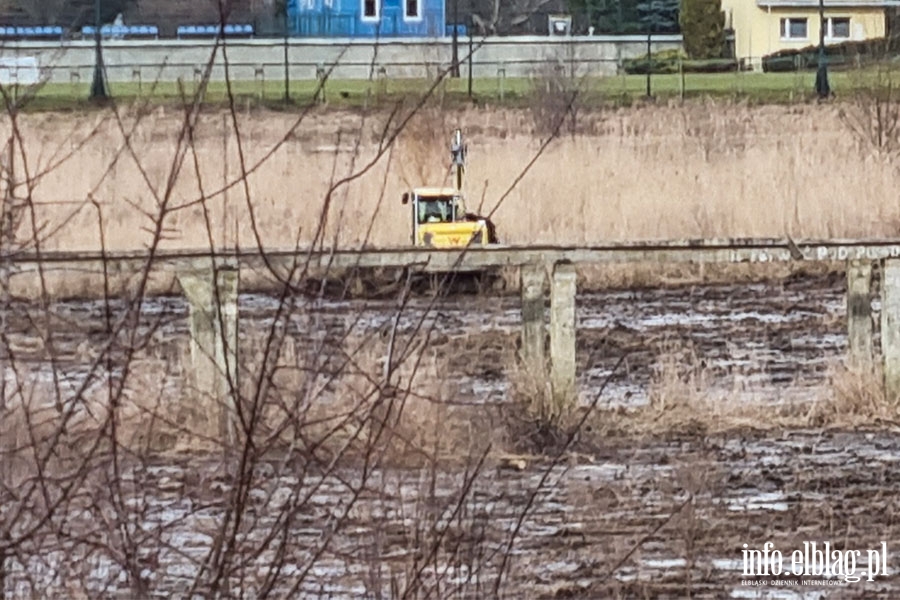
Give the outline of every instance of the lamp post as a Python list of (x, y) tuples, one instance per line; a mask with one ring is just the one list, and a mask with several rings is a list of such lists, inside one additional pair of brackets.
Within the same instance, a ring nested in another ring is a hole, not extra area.
[(652, 26), (648, 26), (647, 41), (647, 61), (646, 84), (646, 96), (648, 99), (652, 97), (651, 90), (652, 55), (651, 44)]
[(827, 61), (825, 50), (825, 40), (826, 24), (824, 16), (824, 0), (819, 0), (819, 16), (820, 20), (818, 58), (818, 65), (815, 84), (815, 89), (819, 99), (825, 99), (829, 97), (831, 92), (828, 80)]
[(640, 17), (640, 22), (646, 27), (647, 43), (647, 51), (646, 94), (648, 98), (652, 98), (651, 77), (654, 61), (652, 55), (652, 35), (671, 31), (677, 27), (678, 0), (645, 0), (637, 5)]
[(102, 53), (101, 32), (101, 7), (100, 0), (95, 0), (95, 17), (94, 22), (95, 32), (95, 63), (90, 95), (91, 100), (102, 101), (108, 99), (108, 92), (105, 77)]
[(452, 54), (451, 77), (456, 78), (460, 77), (458, 46), (458, 10), (459, 0), (453, 0), (453, 20), (452, 47)]
[(652, 34), (659, 29), (662, 16), (660, 12), (662, 8), (661, 4), (662, 0), (646, 0), (638, 7), (644, 15), (640, 18), (645, 23), (647, 36), (646, 43), (646, 57), (647, 61), (646, 80), (646, 95), (647, 99), (652, 99), (651, 76), (653, 67), (652, 52)]

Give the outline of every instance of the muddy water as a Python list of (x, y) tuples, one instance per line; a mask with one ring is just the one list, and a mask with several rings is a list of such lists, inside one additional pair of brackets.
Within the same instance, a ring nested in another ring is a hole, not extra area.
[[(842, 277), (818, 277), (773, 284), (702, 286), (579, 294), (577, 301), (577, 348), (579, 392), (582, 402), (591, 402), (602, 380), (612, 377), (603, 401), (613, 404), (640, 404), (647, 401), (653, 380), (659, 379), (663, 363), (679, 371), (694, 369), (711, 392), (758, 402), (810, 399), (821, 393), (828, 367), (841, 361), (846, 349), (844, 283)], [(515, 351), (521, 319), (518, 297), (457, 297), (436, 299), (416, 297), (398, 314), (395, 301), (322, 301), (302, 304), (288, 320), (288, 330), (295, 345), (322, 357), (335, 354), (344, 336), (362, 336), (372, 332), (386, 332), (397, 319), (400, 335), (429, 331), (432, 352), (450, 363), (449, 371), (458, 385), (456, 400), (461, 403), (502, 402), (508, 394), (507, 372)], [(77, 384), (106, 338), (102, 302), (79, 302), (56, 305), (53, 338), (63, 380)], [(161, 359), (179, 363), (178, 345), (187, 343), (187, 305), (180, 297), (148, 299), (142, 311), (141, 332), (150, 336), (149, 346)], [(241, 295), (240, 304), (242, 339), (262, 336), (272, 324), (277, 301), (264, 295)], [(29, 360), (49, 378), (50, 365), (42, 359), (41, 342), (23, 318), (13, 322), (10, 341), (19, 360)], [(612, 369), (622, 355), (627, 358), (615, 374)], [(123, 307), (112, 305), (113, 323)]]
[[(260, 547), (289, 497), (304, 496), (303, 513), (289, 527), (291, 554), (276, 583), (275, 596), (326, 597), (373, 597), (390, 591), (391, 576), (402, 577), (423, 545), (423, 522), (448, 533), (425, 579), (443, 586), (434, 596), (489, 597), (508, 544), (533, 493), (534, 501), (518, 529), (502, 585), (507, 597), (669, 597), (748, 598), (896, 597), (900, 592), (896, 575), (838, 588), (828, 586), (761, 588), (742, 585), (742, 544), (759, 547), (768, 540), (787, 552), (810, 540), (840, 540), (864, 551), (886, 538), (893, 552), (893, 518), (900, 510), (890, 491), (900, 482), (900, 442), (891, 434), (797, 432), (771, 437), (689, 437), (667, 440), (608, 440), (567, 465), (532, 464), (523, 472), (498, 471), (492, 464), (477, 478), (461, 512), (450, 518), (465, 475), (461, 470), (430, 474), (409, 470), (374, 471), (365, 481), (356, 469), (321, 477), (272, 463), (250, 491), (251, 517), (240, 537), (245, 559), (234, 583), (252, 598), (273, 567), (273, 549)], [(805, 399), (821, 393), (828, 367), (841, 359), (845, 350), (843, 280), (814, 277), (772, 285), (706, 286), (583, 294), (577, 300), (579, 391), (587, 402), (623, 353), (627, 367), (614, 375), (606, 402), (644, 403), (663, 356), (701, 365), (712, 387), (759, 402)], [(6, 593), (11, 597), (67, 596), (65, 584), (77, 581), (82, 596), (129, 597), (128, 579), (100, 524), (124, 512), (142, 549), (140, 574), (155, 597), (185, 597), (215, 539), (233, 482), (217, 464), (197, 460), (126, 467), (125, 501), (114, 506), (100, 493), (83, 506), (66, 506), (67, 530), (91, 533), (51, 540), (55, 533), (7, 560)], [(521, 320), (516, 297), (439, 299), (415, 298), (399, 315), (391, 302), (325, 301), (302, 307), (288, 322), (292, 338), (327, 354), (342, 335), (384, 330), (397, 318), (402, 336), (422, 327), (432, 328), (435, 348), (449, 354), (478, 339), (482, 353), (451, 360), (462, 380), (457, 400), (471, 403), (503, 401), (506, 395), (504, 352), (514, 346)], [(77, 385), (106, 338), (102, 302), (75, 302), (55, 305), (52, 331), (58, 371), (65, 385)], [(159, 360), (175, 364), (187, 335), (187, 305), (177, 297), (147, 301), (139, 328)], [(32, 325), (14, 318), (7, 333), (18, 360), (47, 379), (52, 371)], [(241, 330), (246, 337), (271, 325), (276, 304), (269, 296), (243, 295), (240, 300)], [(164, 384), (177, 387), (181, 374), (176, 366)], [(343, 519), (352, 492), (361, 498)], [(900, 562), (891, 554), (889, 574), (899, 572)], [(113, 305), (113, 323), (123, 307)]]
[[(855, 598), (898, 597), (900, 562), (892, 523), (899, 506), (888, 490), (900, 483), (897, 436), (889, 434), (830, 434), (802, 431), (772, 437), (684, 439), (649, 442), (614, 440), (594, 452), (591, 460), (565, 464), (535, 463), (522, 473), (487, 468), (475, 481), (461, 511), (455, 511), (464, 473), (430, 473), (410, 470), (375, 471), (364, 480), (359, 471), (339, 471), (325, 478), (267, 462), (251, 494), (233, 582), (248, 597), (255, 597), (264, 578), (272, 572), (277, 544), (262, 542), (279, 525), (281, 512), (293, 496), (305, 499), (289, 528), (289, 554), (274, 588), (277, 598), (294, 588), (293, 597), (367, 598), (389, 593), (391, 576), (402, 578), (423, 548), (429, 548), (429, 531), (441, 532), (441, 551), (430, 562), (423, 579), (431, 586), (440, 578), (443, 591), (431, 597), (489, 597), (513, 532), (517, 531), (502, 585), (506, 597), (627, 598), (692, 596), (702, 598)], [(12, 597), (54, 596), (65, 582), (83, 582), (89, 595), (128, 597), (126, 575), (97, 538), (100, 513), (122, 515), (132, 522), (142, 561), (141, 574), (154, 597), (184, 597), (216, 539), (232, 484), (215, 463), (194, 462), (133, 466), (125, 470), (126, 500), (117, 509), (101, 499), (68, 514), (67, 531), (88, 531), (84, 538), (67, 537), (53, 554), (7, 560), (7, 592)], [(742, 544), (756, 548), (768, 541), (785, 554), (802, 547), (803, 541), (831, 541), (847, 549), (878, 548), (881, 540), (888, 542), (888, 576), (839, 587), (821, 585), (787, 588), (746, 586), (741, 580), (798, 580), (790, 577), (751, 578), (743, 574)], [(353, 493), (360, 499), (350, 508)]]

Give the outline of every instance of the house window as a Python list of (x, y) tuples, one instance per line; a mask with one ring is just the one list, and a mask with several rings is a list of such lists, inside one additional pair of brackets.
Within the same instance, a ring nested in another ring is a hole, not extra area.
[(808, 36), (808, 23), (806, 18), (783, 18), (781, 21), (781, 38), (787, 40), (805, 40)]
[(379, 19), (379, 4), (380, 0), (362, 0), (363, 8), (362, 16), (363, 20), (367, 20), (371, 21)]
[(405, 19), (416, 19), (420, 17), (420, 0), (405, 0)]
[(834, 39), (850, 39), (850, 17), (831, 17), (827, 19), (827, 28), (826, 32), (828, 37)]

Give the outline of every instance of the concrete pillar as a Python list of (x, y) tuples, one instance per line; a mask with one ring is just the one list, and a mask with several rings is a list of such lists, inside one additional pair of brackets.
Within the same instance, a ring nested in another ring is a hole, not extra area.
[(550, 335), (551, 379), (555, 411), (559, 414), (574, 406), (576, 398), (575, 321), (576, 274), (574, 265), (570, 263), (558, 263), (554, 268), (551, 289), (551, 331)]
[(214, 430), (203, 432), (210, 435), (218, 435), (227, 446), (235, 442), (235, 409), (232, 385), (237, 386), (237, 359), (238, 325), (237, 321), (238, 273), (237, 269), (220, 267), (214, 275), (211, 271), (178, 274), (178, 280), (190, 305), (189, 317), (190, 331), (190, 376), (192, 394), (188, 401), (193, 403), (191, 414), (213, 414)]
[(886, 259), (883, 268), (881, 325), (881, 342), (883, 358), (885, 392), (888, 399), (892, 401), (900, 400), (900, 259)]
[(234, 426), (237, 419), (235, 404), (238, 392), (238, 347), (239, 339), (238, 316), (239, 270), (235, 268), (220, 268), (217, 273), (217, 280), (219, 299), (217, 306), (219, 311), (216, 334), (217, 389), (225, 400), (228, 413), (221, 423), (221, 430), (227, 434), (227, 439), (232, 442), (236, 440)]
[(871, 287), (872, 265), (870, 261), (852, 261), (848, 264), (847, 273), (847, 312), (849, 361), (851, 365), (860, 366), (870, 365), (872, 359), (873, 333), (873, 327), (871, 309)]
[(522, 359), (528, 369), (533, 369), (532, 373), (537, 377), (546, 370), (545, 345), (544, 310), (545, 298), (545, 267), (541, 263), (532, 265), (525, 265), (520, 268), (522, 312), (523, 327), (522, 332)]

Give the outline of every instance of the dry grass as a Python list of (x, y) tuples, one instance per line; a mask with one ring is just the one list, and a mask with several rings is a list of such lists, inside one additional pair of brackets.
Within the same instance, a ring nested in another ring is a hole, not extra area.
[(499, 410), (503, 425), (502, 436), (498, 441), (508, 451), (540, 454), (562, 449), (573, 442), (584, 417), (584, 409), (568, 404), (554, 396), (548, 365), (541, 366), (526, 363), (521, 355), (508, 353), (505, 372), (509, 383), (509, 393), (508, 404)]
[[(385, 338), (348, 339), (338, 360), (318, 361), (315, 347), (288, 338), (279, 355), (272, 383), (263, 394), (262, 419), (254, 434), (255, 442), (267, 448), (287, 447), (312, 452), (325, 461), (338, 457), (357, 459), (376, 449), (379, 462), (408, 467), (465, 463), (491, 443), (496, 453), (542, 453), (562, 446), (584, 413), (580, 410), (549, 412), (550, 390), (546, 376), (520, 367), (519, 359), (507, 350), (505, 373), (510, 382), (509, 404), (501, 406), (456, 405), (454, 354), (424, 348), (402, 363), (387, 385), (383, 378), (386, 343)], [(721, 373), (712, 373), (690, 352), (674, 345), (660, 356), (647, 405), (635, 408), (595, 409), (579, 439), (590, 446), (612, 435), (641, 436), (800, 428), (850, 428), (895, 425), (900, 421), (900, 407), (885, 398), (880, 370), (871, 366), (860, 370), (838, 365), (830, 372), (828, 390), (815, 402), (742, 400), (721, 386)], [(132, 451), (209, 451), (219, 447), (216, 416), (220, 408), (201, 401), (181, 402), (191, 394), (184, 370), (175, 373), (165, 357), (140, 356), (135, 362), (125, 392), (117, 403), (117, 444)], [(0, 450), (11, 467), (29, 441), (21, 436), (31, 429), (41, 438), (50, 437), (60, 421), (58, 412), (47, 401), (52, 395), (25, 376), (19, 398), (44, 398), (39, 406), (27, 399), (10, 402), (0, 416)], [(95, 438), (106, 424), (111, 405), (101, 384), (84, 396), (65, 434), (77, 441)], [(244, 393), (244, 409), (249, 411), (253, 388), (262, 365), (260, 341), (244, 340), (242, 369)], [(167, 389), (164, 382), (174, 376), (177, 386)], [(34, 424), (25, 427), (26, 411)]]
[[(616, 240), (727, 236), (864, 237), (894, 235), (900, 210), (894, 196), (899, 177), (895, 167), (862, 151), (832, 106), (756, 107), (717, 104), (627, 109), (579, 117), (591, 121), (590, 133), (557, 139), (495, 213), (501, 239), (508, 243), (593, 243)], [(410, 215), (399, 203), (399, 193), (414, 183), (441, 184), (447, 165), (447, 135), (459, 124), (469, 133), (470, 155), (468, 190), (472, 205), (491, 209), (538, 148), (527, 111), (444, 111), (438, 104), (425, 110), (402, 137), (393, 156), (384, 155), (369, 172), (340, 190), (329, 213), (328, 238), (343, 246), (407, 244)], [(140, 210), (152, 212), (156, 204), (132, 157), (116, 157), (124, 136), (111, 121), (99, 115), (38, 114), (20, 117), (31, 172), (40, 173), (84, 139), (75, 156), (39, 178), (34, 193), (48, 249), (97, 249), (97, 214), (84, 200), (92, 196), (102, 204), (110, 249), (139, 249), (149, 238), (149, 222)], [(385, 115), (365, 116), (350, 114), (311, 117), (248, 178), (259, 234), (268, 246), (291, 246), (299, 230), (302, 243), (311, 239), (329, 182), (374, 159)], [(178, 205), (208, 194), (214, 244), (254, 246), (244, 189), (237, 185), (220, 194), (213, 193), (241, 176), (235, 137), (221, 114), (204, 115), (196, 133), (200, 181), (191, 167), (180, 170), (172, 200)], [(161, 189), (170, 167), (180, 115), (160, 109), (138, 124), (132, 143), (153, 188)], [(247, 165), (254, 165), (270, 152), (289, 127), (291, 115), (262, 112), (240, 117)], [(209, 244), (199, 208), (172, 211), (166, 220), (165, 247), (201, 247)]]
[(601, 411), (591, 420), (593, 428), (603, 435), (618, 433), (630, 435), (664, 435), (672, 433), (717, 433), (733, 430), (758, 430), (792, 428), (853, 428), (894, 424), (900, 419), (900, 405), (893, 403), (885, 396), (880, 368), (873, 366), (861, 368), (837, 365), (829, 372), (827, 389), (821, 398), (811, 403), (784, 399), (773, 402), (740, 400), (728, 391), (712, 385), (714, 379), (722, 376), (714, 374), (689, 352), (679, 348), (672, 348), (661, 355), (650, 391), (649, 405), (630, 410)]
[(810, 424), (818, 426), (836, 425), (853, 427), (896, 422), (900, 416), (900, 405), (890, 401), (885, 394), (882, 369), (877, 365), (872, 364), (863, 366), (840, 365), (832, 369), (829, 375), (830, 394), (812, 406), (808, 414)]
[[(811, 263), (659, 264), (653, 263), (579, 265), (577, 271), (579, 292), (620, 289), (768, 282), (779, 281), (798, 276), (821, 276), (831, 273), (843, 273), (847, 266), (843, 263), (815, 262)], [(40, 298), (44, 288), (51, 299), (102, 299), (105, 287), (112, 297), (133, 297), (140, 283), (141, 273), (110, 273), (105, 283), (101, 272), (70, 269), (59, 269), (44, 272), (42, 287), (40, 274), (32, 271), (15, 273), (10, 277), (9, 292), (12, 298), (34, 300)], [(396, 295), (403, 282), (400, 269), (362, 270), (309, 269), (305, 281), (295, 283), (312, 293), (334, 294), (342, 298), (363, 297), (369, 298)], [(281, 290), (288, 271), (278, 272), (278, 278), (266, 271), (245, 271), (241, 272), (240, 289), (247, 293), (276, 293)], [(173, 271), (153, 270), (143, 288), (146, 296), (177, 295), (182, 292)], [(519, 294), (519, 268), (503, 267), (497, 270), (496, 278), (486, 290), (492, 293)], [(414, 286), (414, 293), (433, 293), (433, 288)], [(459, 292), (468, 289), (461, 286)]]
[[(417, 345), (412, 354), (398, 366), (389, 384), (383, 378), (387, 344), (383, 336), (347, 339), (340, 355), (323, 359), (314, 342), (286, 338), (275, 361), (271, 379), (260, 384), (261, 373), (267, 373), (263, 359), (264, 339), (259, 331), (242, 338), (239, 388), (244, 420), (249, 418), (255, 406), (261, 416), (253, 434), (255, 443), (269, 449), (289, 447), (311, 452), (326, 460), (334, 457), (359, 458), (377, 447), (380, 462), (410, 466), (464, 462), (495, 438), (483, 409), (455, 405), (457, 386), (449, 362), (454, 358)], [(109, 426), (109, 418), (115, 409), (117, 444), (131, 452), (211, 452), (221, 447), (219, 414), (233, 414), (230, 396), (216, 400), (198, 395), (192, 388), (188, 344), (170, 339), (166, 350), (153, 346), (160, 356), (137, 353), (121, 396), (112, 399), (102, 378), (77, 398), (64, 386), (61, 408), (54, 407), (52, 382), (22, 370), (16, 382), (17, 392), (8, 394), (5, 406), (0, 404), (0, 454), (9, 465), (25, 456), (32, 441), (39, 446), (53, 438), (70, 406), (74, 409), (64, 428), (66, 439), (73, 438), (73, 450), (86, 439), (97, 439)]]
[[(463, 462), (493, 437), (484, 433), (489, 426), (479, 415), (465, 407), (453, 406), (457, 389), (448, 358), (420, 346), (397, 366), (389, 381), (384, 378), (384, 363), (388, 354), (386, 335), (347, 338), (339, 356), (322, 360), (313, 344), (301, 344), (290, 338), (286, 339), (276, 363), (272, 383), (262, 398), (263, 416), (260, 431), (266, 447), (285, 446), (306, 448), (323, 457), (361, 457), (377, 447), (379, 461), (410, 466)], [(262, 370), (261, 340), (247, 342), (242, 372), (257, 375)], [(244, 378), (244, 398), (251, 398), (253, 382)], [(403, 340), (397, 340), (395, 348), (403, 348)], [(394, 355), (395, 363), (402, 354), (399, 350)], [(245, 399), (245, 411), (250, 408)]]
[(675, 263), (667, 264), (645, 263), (630, 264), (578, 265), (578, 290), (625, 289), (665, 286), (728, 284), (741, 283), (751, 283), (783, 280), (790, 277), (804, 275), (819, 276), (834, 272), (843, 272), (846, 267), (843, 263), (816, 262), (803, 264), (785, 263), (733, 263), (695, 264)]
[(570, 411), (556, 405), (553, 400), (552, 388), (547, 369), (525, 364), (520, 356), (511, 356), (507, 361), (508, 367), (506, 371), (510, 385), (509, 399), (510, 405), (502, 409), (507, 434), (502, 441), (504, 446), (512, 452), (539, 452), (562, 441), (564, 428), (571, 415)]

